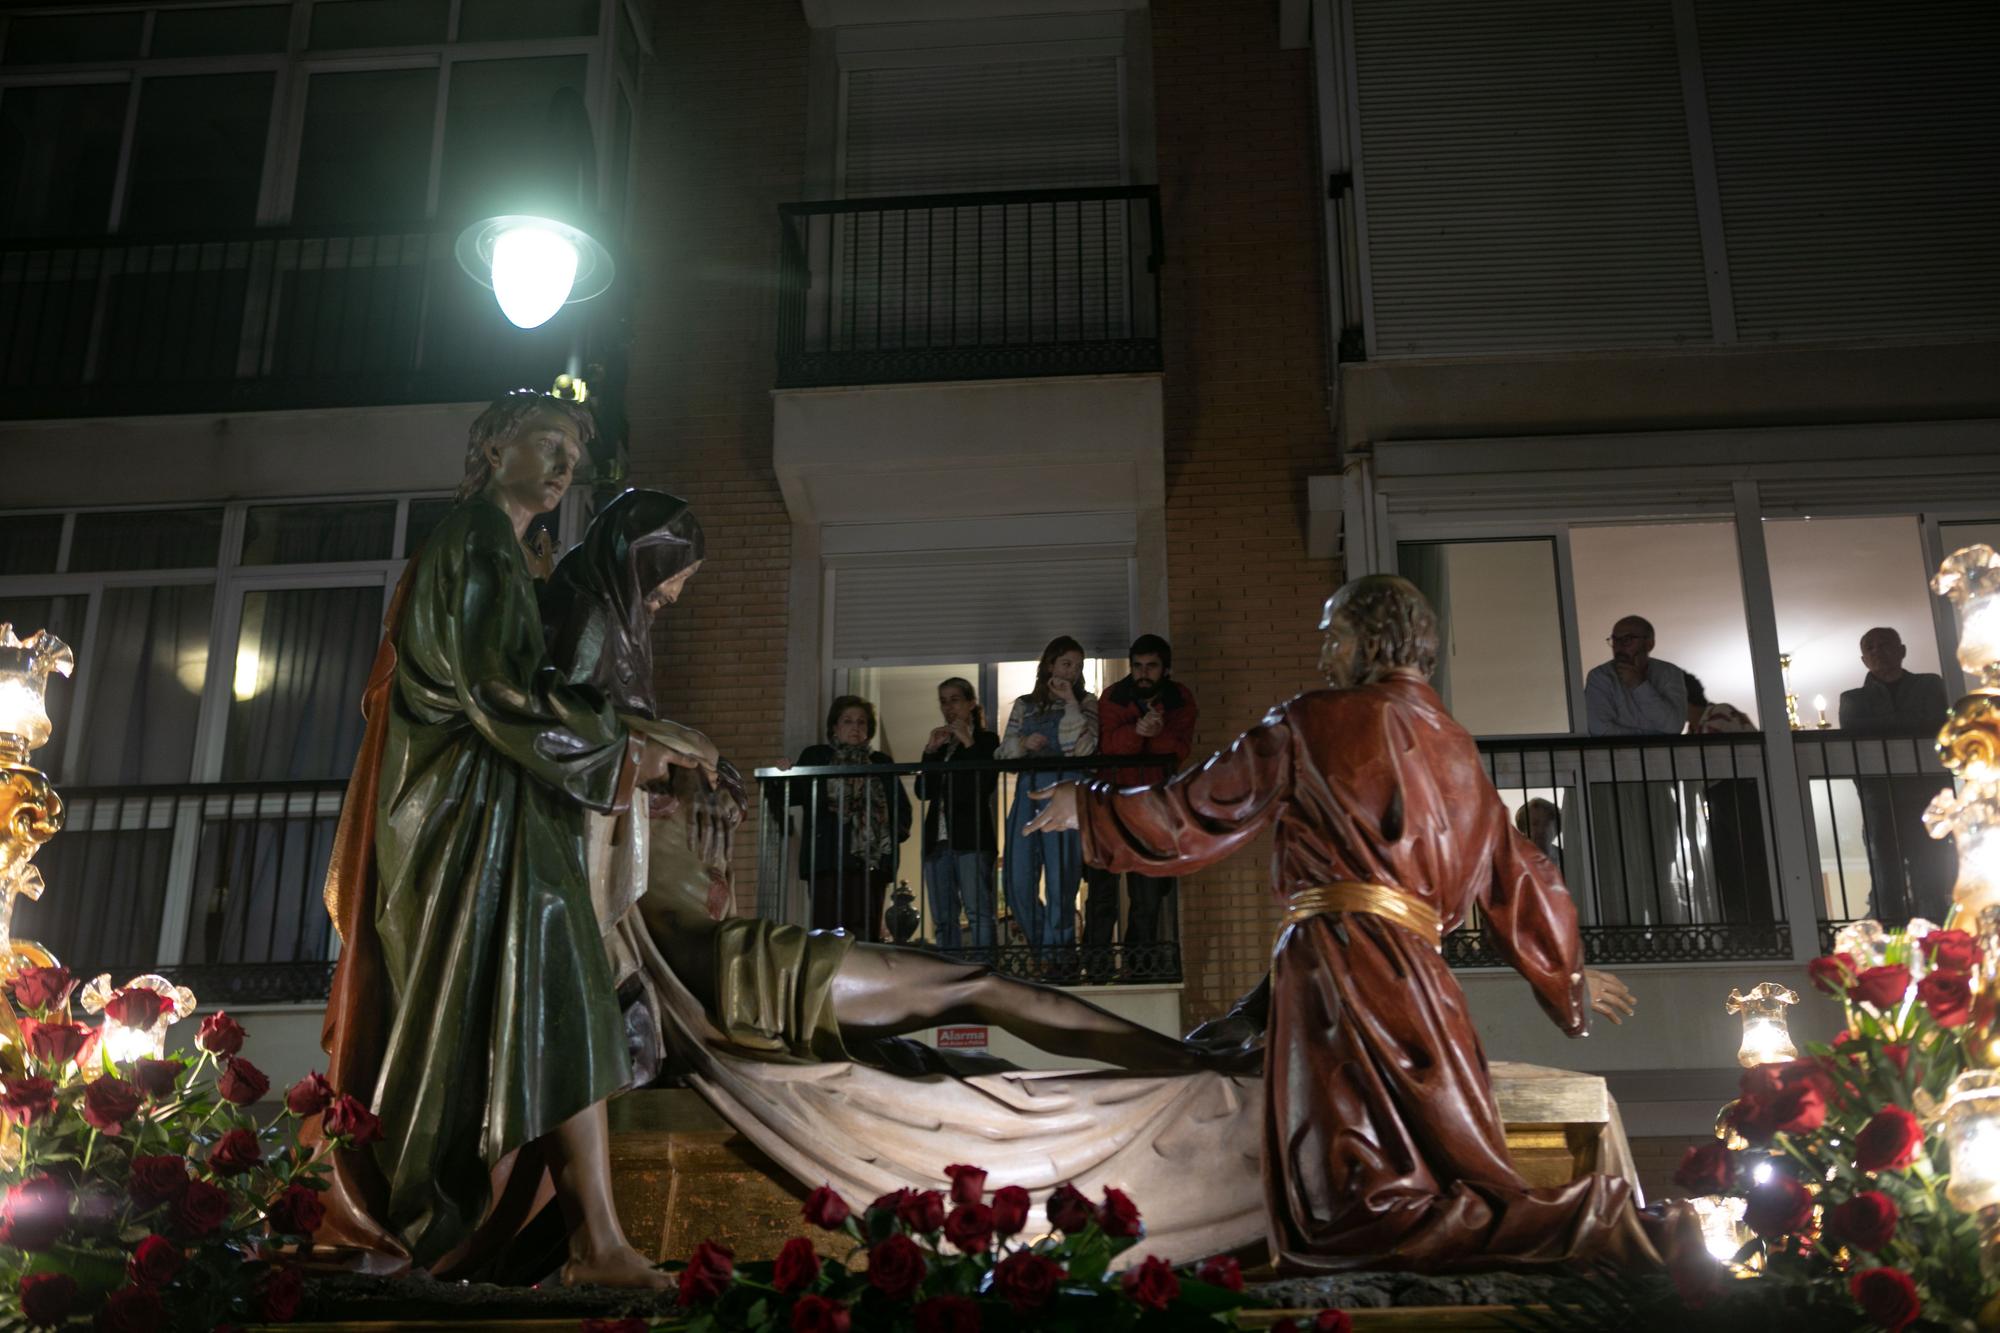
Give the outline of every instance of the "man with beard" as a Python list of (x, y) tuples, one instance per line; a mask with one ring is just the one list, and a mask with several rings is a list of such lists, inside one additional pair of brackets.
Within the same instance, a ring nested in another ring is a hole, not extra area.
[[(1107, 776), (1120, 788), (1163, 782), (1187, 760), (1199, 711), (1191, 689), (1171, 679), (1172, 647), (1163, 637), (1147, 633), (1134, 641), (1129, 650), (1129, 674), (1106, 690), (1100, 701), (1100, 754), (1161, 756), (1168, 762), (1119, 769)], [(1163, 910), (1170, 910), (1177, 879), (1133, 871), (1127, 875), (1126, 972), (1129, 979), (1171, 979), (1172, 968), (1149, 956), (1160, 939)], [(1090, 887), (1085, 926), (1085, 945), (1108, 949), (1115, 929), (1119, 894), (1118, 874), (1092, 867), (1088, 872)]]

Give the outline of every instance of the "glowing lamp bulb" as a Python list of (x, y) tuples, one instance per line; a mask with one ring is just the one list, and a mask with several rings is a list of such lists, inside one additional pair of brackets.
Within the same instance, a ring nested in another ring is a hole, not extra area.
[(1747, 993), (1731, 990), (1726, 1012), (1742, 1014), (1743, 1034), (1737, 1057), (1740, 1067), (1751, 1068), (1761, 1065), (1787, 1062), (1797, 1058), (1797, 1051), (1789, 1035), (1785, 1007), (1798, 1002), (1798, 993), (1775, 983), (1765, 982)]
[(580, 263), (577, 248), (567, 239), (547, 227), (525, 225), (508, 228), (493, 243), (491, 262), (492, 285), (499, 305), (510, 322), (523, 329), (533, 329), (547, 322), (569, 299)]

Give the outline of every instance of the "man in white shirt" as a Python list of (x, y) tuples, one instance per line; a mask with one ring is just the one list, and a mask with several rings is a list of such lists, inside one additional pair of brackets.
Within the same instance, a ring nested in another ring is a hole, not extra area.
[(1671, 663), (1650, 657), (1655, 640), (1653, 626), (1641, 616), (1627, 616), (1617, 621), (1607, 641), (1613, 652), (1613, 659), (1590, 670), (1586, 680), (1586, 710), (1589, 735), (1672, 735), (1681, 733), (1688, 719), (1687, 691), (1683, 671)]

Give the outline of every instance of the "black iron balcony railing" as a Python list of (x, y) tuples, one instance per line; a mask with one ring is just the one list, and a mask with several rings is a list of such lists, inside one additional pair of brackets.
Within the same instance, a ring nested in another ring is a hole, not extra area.
[(487, 399), (516, 384), (544, 384), (565, 367), (573, 346), (589, 329), (590, 305), (570, 306), (538, 330), (524, 331), (507, 324), (491, 294), (462, 273), (453, 254), (454, 233), (425, 224), (360, 230), (266, 229), (172, 237), (105, 236), (0, 242), (0, 418), (61, 417), (323, 407)]
[(64, 788), (67, 825), (36, 859), (47, 885), (40, 901), (17, 900), (13, 933), (46, 945), (80, 977), (110, 971), (116, 983), (138, 973), (158, 971), (193, 987), (205, 1003), (317, 1002), (328, 992), (333, 938), (321, 893), (345, 785), (342, 781)]
[(782, 204), (777, 385), (787, 387), (1158, 371), (1161, 367), (1158, 275), (1163, 253), (1157, 186), (1133, 186), (929, 195)]
[(1181, 980), (1176, 902), (1129, 898), (1119, 877), (1087, 869), (1047, 843), (1032, 846), (1017, 833), (1025, 810), (1019, 792), (1063, 777), (1164, 768), (1161, 757), (1124, 755), (759, 769), (759, 914), (825, 928), (842, 927), (861, 938), (927, 947), (1013, 975), (1069, 983), (1161, 983)]

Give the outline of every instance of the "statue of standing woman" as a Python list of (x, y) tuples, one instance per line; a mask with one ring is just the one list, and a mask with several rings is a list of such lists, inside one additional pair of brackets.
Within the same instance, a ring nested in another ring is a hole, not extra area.
[(384, 1125), (381, 1143), (339, 1155), (325, 1239), (445, 1275), (484, 1271), (552, 1188), (568, 1233), (563, 1281), (660, 1287), (668, 1280), (628, 1244), (612, 1210), (605, 1100), (631, 1081), (624, 1034), (588, 885), (584, 841), (586, 813), (626, 809), (636, 785), (655, 782), (688, 757), (634, 735), (600, 691), (570, 685), (551, 667), (523, 540), (535, 518), (559, 505), (595, 429), (579, 404), (520, 391), (495, 402), (473, 424), (459, 501), (426, 541), (400, 586), (364, 706), (370, 723), (344, 808), (327, 895), (344, 944), (324, 1031), (334, 1084), (368, 1100)]

